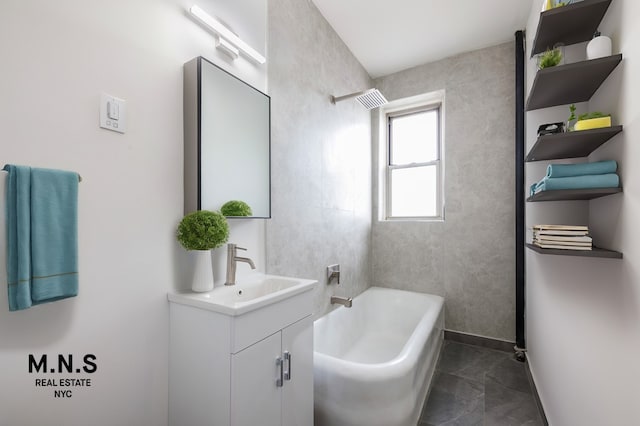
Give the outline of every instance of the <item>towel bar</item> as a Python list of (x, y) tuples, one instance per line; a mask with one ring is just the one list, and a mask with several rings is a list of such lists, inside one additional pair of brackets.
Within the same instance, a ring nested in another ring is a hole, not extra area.
[[(81, 182), (82, 182), (82, 177), (79, 173), (78, 175), (78, 181)], [(0, 172), (8, 173), (7, 172), (6, 170), (0, 170)]]

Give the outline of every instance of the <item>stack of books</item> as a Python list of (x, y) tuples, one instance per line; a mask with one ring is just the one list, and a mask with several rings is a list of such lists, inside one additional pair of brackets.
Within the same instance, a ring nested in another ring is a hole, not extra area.
[(550, 249), (583, 250), (592, 250), (592, 239), (589, 235), (589, 231), (587, 226), (573, 225), (533, 225), (533, 244), (541, 248)]

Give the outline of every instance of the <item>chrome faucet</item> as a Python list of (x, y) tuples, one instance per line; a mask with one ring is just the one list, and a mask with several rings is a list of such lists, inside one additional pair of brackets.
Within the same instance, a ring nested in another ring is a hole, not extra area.
[(239, 247), (235, 244), (229, 243), (227, 246), (227, 263), (226, 278), (225, 285), (228, 286), (235, 285), (236, 276), (236, 272), (237, 262), (244, 262), (249, 264), (252, 269), (256, 268), (254, 263), (251, 258), (245, 257), (241, 257), (237, 256), (237, 250), (246, 250), (246, 248)]
[(344, 306), (348, 308), (352, 307), (352, 298), (348, 298), (335, 296), (331, 296), (330, 301), (331, 304), (339, 304)]

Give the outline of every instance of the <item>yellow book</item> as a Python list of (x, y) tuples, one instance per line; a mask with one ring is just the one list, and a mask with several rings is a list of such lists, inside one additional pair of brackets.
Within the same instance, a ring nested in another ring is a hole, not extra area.
[(582, 120), (577, 121), (573, 129), (577, 131), (591, 129), (611, 127), (611, 116), (607, 117), (603, 117), (590, 119)]

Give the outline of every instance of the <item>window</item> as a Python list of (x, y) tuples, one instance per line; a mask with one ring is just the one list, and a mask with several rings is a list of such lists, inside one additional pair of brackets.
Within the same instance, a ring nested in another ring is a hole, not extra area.
[(442, 102), (418, 108), (399, 110), (386, 113), (387, 133), (386, 210), (386, 219), (406, 219), (443, 220), (442, 167)]

